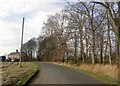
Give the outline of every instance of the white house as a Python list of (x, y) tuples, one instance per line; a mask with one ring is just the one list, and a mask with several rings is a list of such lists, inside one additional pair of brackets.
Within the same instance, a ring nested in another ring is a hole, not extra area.
[(16, 52), (11, 52), (8, 56), (8, 58), (13, 59), (19, 59), (20, 57), (20, 51), (19, 53), (17, 49)]

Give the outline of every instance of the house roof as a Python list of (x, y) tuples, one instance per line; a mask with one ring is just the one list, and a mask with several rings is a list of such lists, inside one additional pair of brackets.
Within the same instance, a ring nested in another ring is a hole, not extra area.
[(19, 55), (21, 53), (19, 52), (12, 52), (8, 55)]
[(0, 56), (0, 58), (5, 58), (5, 56)]

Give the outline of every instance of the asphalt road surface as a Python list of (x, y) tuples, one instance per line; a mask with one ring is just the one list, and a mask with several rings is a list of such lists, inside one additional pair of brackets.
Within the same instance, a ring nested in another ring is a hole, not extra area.
[(40, 74), (39, 72), (30, 83), (30, 85), (33, 84), (103, 84), (103, 83), (95, 79), (81, 73), (68, 68), (57, 65), (52, 64), (48, 63), (41, 62), (37, 62), (38, 65), (40, 65)]

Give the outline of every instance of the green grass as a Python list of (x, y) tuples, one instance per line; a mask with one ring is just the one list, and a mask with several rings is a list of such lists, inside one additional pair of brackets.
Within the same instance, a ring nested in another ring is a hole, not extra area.
[[(66, 67), (70, 69), (81, 73), (89, 76), (96, 79), (97, 80), (98, 80), (106, 84), (118, 84), (117, 81), (118, 80), (115, 80), (106, 75), (95, 73), (91, 71), (86, 70), (82, 70), (78, 68), (75, 68), (71, 66), (64, 66), (65, 67)], [(61, 65), (59, 66), (63, 66), (64, 65)]]
[(28, 71), (21, 76), (17, 78), (16, 79), (17, 83), (13, 85), (17, 86), (21, 86), (25, 84), (38, 70), (38, 65), (34, 63), (30, 63), (29, 61), (28, 65), (31, 65), (27, 67), (30, 67)]

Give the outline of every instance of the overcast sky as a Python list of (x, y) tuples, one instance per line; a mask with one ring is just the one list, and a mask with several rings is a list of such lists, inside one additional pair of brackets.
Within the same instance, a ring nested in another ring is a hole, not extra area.
[[(10, 54), (8, 53), (16, 51), (16, 49), (20, 49), (21, 30), (22, 20), (24, 13), (24, 1), (25, 1), (25, 23), (24, 38), (24, 42), (27, 42), (30, 38), (34, 37), (38, 37), (41, 32), (41, 28), (43, 24), (47, 18), (47, 16), (51, 14), (55, 14), (58, 11), (64, 8), (66, 5), (67, 4), (66, 1), (75, 2), (79, 0), (76, 0), (0, 0), (0, 57), (1, 55)], [(83, 0), (82, 0), (80, 1), (85, 1)]]
[[(10, 54), (8, 53), (12, 52), (17, 50), (15, 49), (20, 49), (20, 44), (21, 32), (22, 18), (24, 14), (24, 0), (0, 0), (0, 55)], [(25, 21), (24, 42), (28, 41), (30, 38), (34, 37), (38, 37), (40, 33), (42, 25), (47, 18), (47, 16), (51, 14), (56, 14), (54, 13), (62, 9), (63, 9), (66, 4), (66, 1), (64, 0), (25, 0)]]

